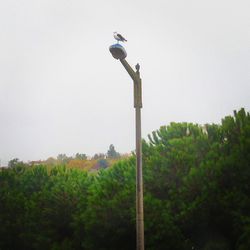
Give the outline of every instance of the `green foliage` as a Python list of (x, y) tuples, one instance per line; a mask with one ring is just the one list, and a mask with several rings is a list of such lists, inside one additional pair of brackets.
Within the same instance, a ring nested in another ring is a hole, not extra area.
[[(223, 119), (221, 125), (208, 124), (204, 126), (188, 123), (172, 123), (153, 132), (148, 141), (142, 140), (143, 153), (144, 197), (145, 235), (145, 248), (150, 250), (209, 249), (245, 250), (250, 249), (250, 117), (242, 108), (232, 116), (228, 116)], [(61, 155), (57, 158), (63, 166), (27, 166), (17, 159), (10, 160), (9, 169), (0, 169), (0, 249), (39, 249), (65, 250), (76, 249), (97, 249), (106, 250), (119, 249), (124, 250), (135, 249), (136, 242), (135, 197), (135, 158), (131, 157), (117, 162), (110, 167), (106, 166), (107, 161), (103, 157), (95, 156), (101, 170), (92, 173), (64, 166), (68, 159), (67, 155)], [(117, 153), (111, 144), (108, 154), (111, 158), (117, 157)], [(76, 158), (82, 159), (85, 155), (77, 154)]]
[(88, 201), (88, 209), (82, 214), (85, 219), (87, 235), (87, 240), (84, 244), (86, 249), (131, 249), (135, 249), (135, 217), (134, 219), (135, 211), (134, 209), (135, 205), (135, 176), (134, 159), (121, 161), (110, 168), (105, 170), (101, 170), (94, 178), (94, 181), (90, 187)]
[(17, 158), (15, 158), (11, 160), (8, 162), (8, 167), (13, 168), (17, 168), (18, 169), (20, 167), (25, 166), (25, 164)]

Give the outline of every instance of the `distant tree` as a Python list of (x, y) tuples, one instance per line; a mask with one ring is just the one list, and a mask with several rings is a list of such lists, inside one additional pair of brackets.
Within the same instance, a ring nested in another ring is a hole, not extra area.
[(17, 158), (15, 158), (11, 160), (8, 162), (8, 167), (12, 167), (11, 168), (18, 166), (23, 165), (25, 164)]
[(54, 165), (58, 162), (57, 161), (55, 158), (51, 157), (49, 157), (45, 162), (46, 164), (50, 165)]
[(93, 160), (104, 159), (106, 158), (106, 155), (102, 153), (96, 153), (92, 158)]
[(107, 157), (110, 158), (119, 158), (120, 156), (120, 154), (118, 152), (117, 153), (113, 144), (112, 143), (109, 147), (108, 151), (107, 152)]
[(105, 159), (99, 159), (98, 162), (99, 168), (107, 168), (108, 166), (108, 161)]
[(86, 154), (82, 154), (78, 153), (75, 155), (75, 159), (80, 160), (86, 160), (87, 158)]
[(84, 168), (85, 162), (87, 161), (83, 160), (79, 160), (75, 159), (74, 160), (70, 160), (67, 164), (66, 166), (69, 168)]
[(66, 164), (67, 163), (71, 160), (72, 160), (72, 157), (67, 157), (67, 155), (65, 154), (59, 154), (57, 157), (57, 159), (59, 162), (60, 163)]

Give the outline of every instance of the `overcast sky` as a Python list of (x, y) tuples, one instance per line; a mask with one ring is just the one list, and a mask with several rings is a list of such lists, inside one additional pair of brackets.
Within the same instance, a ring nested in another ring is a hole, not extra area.
[(212, 0), (208, 1), (196, 0), (156, 0), (152, 1), (86, 0), (9, 0), (0, 2), (0, 157), (2, 165), (6, 165), (9, 160), (16, 157), (23, 161), (45, 159), (51, 156), (55, 157), (60, 153), (65, 153), (69, 156), (78, 152), (90, 155), (100, 152), (106, 152), (110, 144), (114, 144), (117, 151), (124, 153), (135, 149), (134, 134), (133, 84), (127, 73), (118, 60), (113, 59), (108, 49), (111, 44), (115, 43), (113, 32), (118, 31), (129, 41), (124, 45), (128, 54), (127, 61), (133, 66), (140, 62), (143, 88), (142, 133), (144, 138), (154, 130), (173, 121), (180, 122), (185, 121), (197, 123), (220, 123), (221, 118), (242, 107), (250, 112), (250, 0)]

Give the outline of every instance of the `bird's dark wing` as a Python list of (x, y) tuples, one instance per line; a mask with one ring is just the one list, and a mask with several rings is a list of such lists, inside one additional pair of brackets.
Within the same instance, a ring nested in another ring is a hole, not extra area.
[(119, 38), (120, 39), (122, 40), (120, 41), (127, 41), (121, 34), (117, 34), (117, 35)]

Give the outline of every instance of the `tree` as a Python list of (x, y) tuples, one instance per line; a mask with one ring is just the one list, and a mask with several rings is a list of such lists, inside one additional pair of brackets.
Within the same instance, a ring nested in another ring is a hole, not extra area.
[(92, 160), (105, 159), (106, 157), (106, 155), (102, 153), (96, 153), (92, 158)]
[(115, 158), (113, 159), (118, 158), (120, 157), (120, 154), (118, 152), (117, 153), (113, 144), (112, 143), (109, 147), (108, 151), (107, 152), (107, 158), (112, 158), (110, 159)]
[(12, 168), (23, 165), (25, 164), (17, 158), (15, 158), (13, 159), (8, 162), (8, 167)]
[(107, 168), (108, 167), (108, 163), (106, 159), (99, 159), (97, 163), (100, 169), (101, 168)]
[(55, 158), (51, 157), (50, 157), (44, 162), (48, 165), (56, 165), (57, 161)]
[(60, 164), (65, 164), (69, 162), (71, 159), (72, 161), (72, 157), (67, 157), (67, 155), (65, 154), (58, 154), (57, 159), (58, 160)]
[(82, 154), (78, 153), (75, 155), (75, 159), (80, 160), (86, 160), (87, 158), (86, 154)]
[[(228, 116), (223, 119), (221, 124), (206, 124), (206, 131), (199, 124), (185, 123), (172, 123), (153, 132), (149, 138), (149, 142), (143, 140), (142, 147), (143, 154), (145, 234), (145, 248), (149, 250), (210, 249), (229, 249), (246, 250), (250, 248), (250, 115), (243, 109), (234, 112), (234, 116)], [(90, 250), (94, 249), (111, 250), (119, 249), (124, 250), (134, 249), (136, 243), (135, 223), (135, 156), (121, 160), (110, 158), (100, 158), (89, 160), (74, 160), (61, 166), (19, 166), (19, 160), (14, 158), (10, 165), (15, 167), (0, 169), (0, 249), (45, 249)], [(110, 144), (109, 155), (113, 157), (115, 151), (114, 146)], [(93, 166), (98, 166), (99, 170), (88, 172), (81, 169), (93, 170)], [(112, 166), (105, 169), (106, 160)]]

